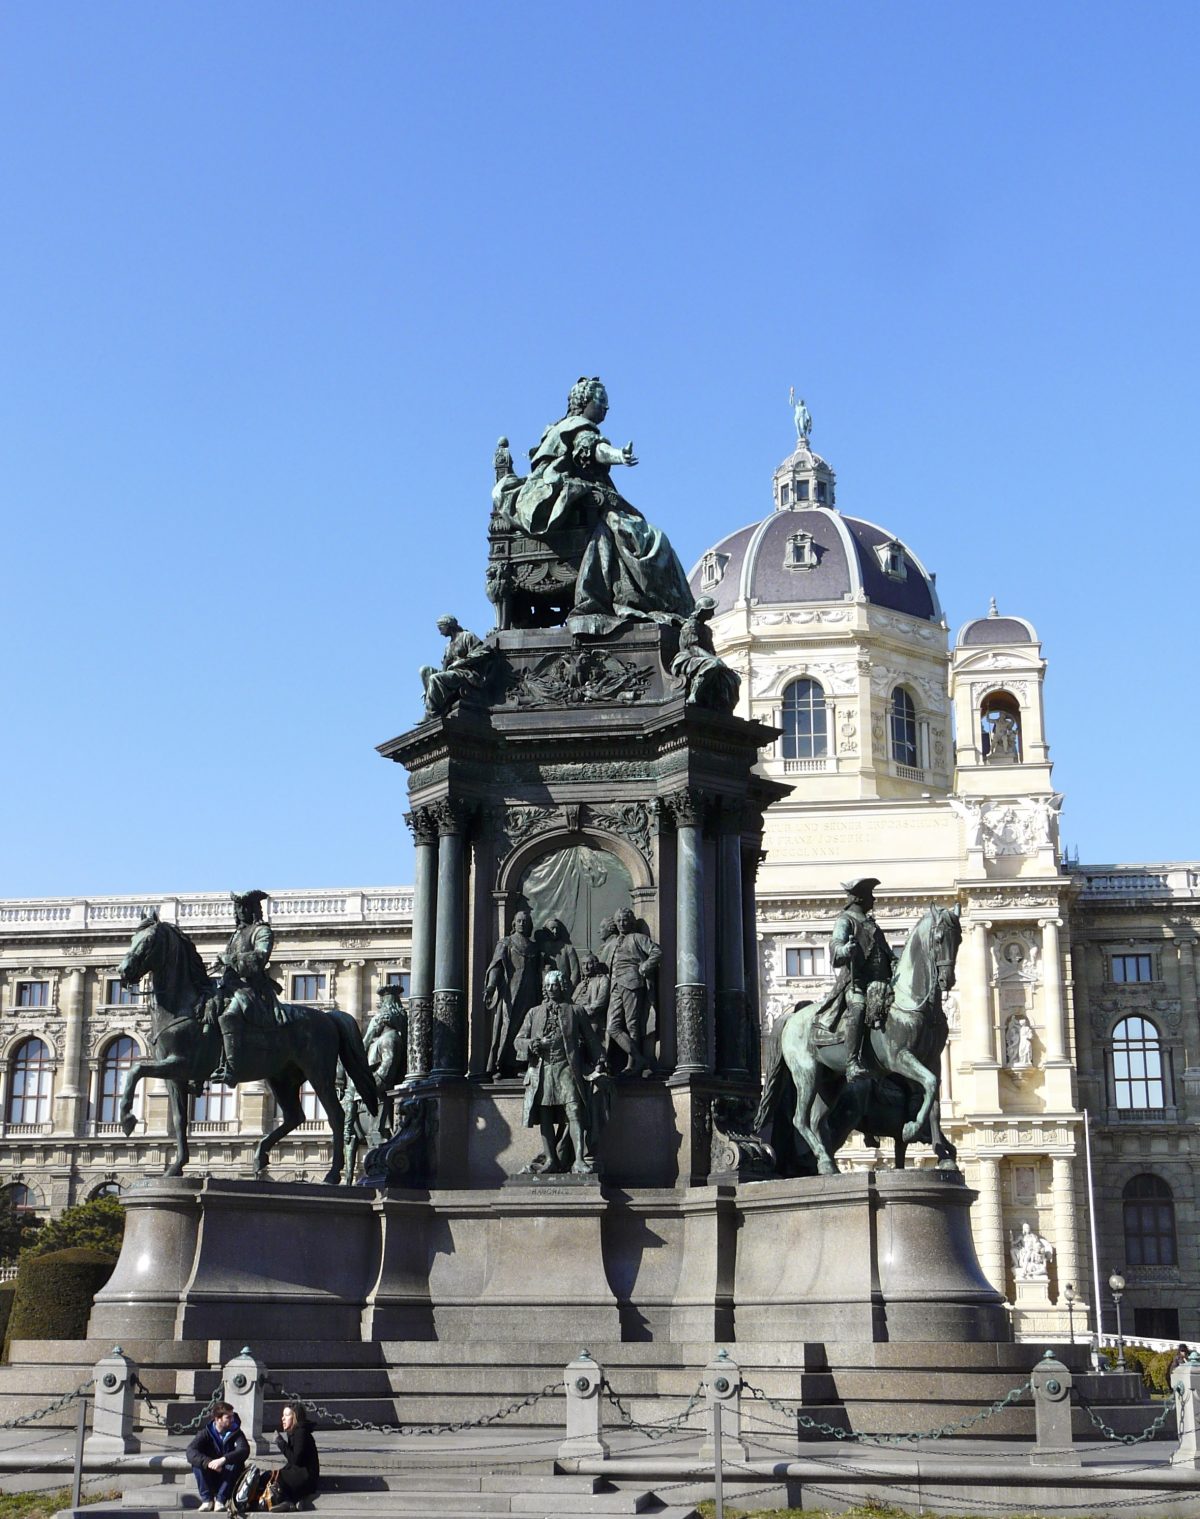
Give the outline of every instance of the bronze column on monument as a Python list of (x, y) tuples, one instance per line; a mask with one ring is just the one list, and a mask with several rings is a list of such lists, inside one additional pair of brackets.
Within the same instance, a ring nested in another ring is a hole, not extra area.
[(430, 1070), (437, 899), (437, 867), (438, 837), (436, 819), (431, 808), (423, 807), (406, 814), (405, 820), (413, 834), (415, 846), (413, 920), (409, 1007), (407, 1074), (410, 1081), (425, 1077)]
[(742, 842), (743, 803), (738, 799), (724, 798), (716, 812), (718, 876), (716, 1036), (716, 1067), (718, 1075), (744, 1081), (748, 1076), (747, 1002), (745, 972), (743, 901)]
[(676, 1033), (677, 1049), (676, 1078), (711, 1072), (713, 1063), (709, 1034), (708, 986), (706, 981), (704, 831), (708, 800), (698, 788), (686, 787), (673, 792), (663, 799), (676, 831)]
[(466, 858), (466, 833), (471, 809), (461, 802), (445, 799), (432, 805), (438, 834), (438, 860), (435, 953), (431, 1040), (432, 1076), (442, 1079), (459, 1077), (465, 1074)]

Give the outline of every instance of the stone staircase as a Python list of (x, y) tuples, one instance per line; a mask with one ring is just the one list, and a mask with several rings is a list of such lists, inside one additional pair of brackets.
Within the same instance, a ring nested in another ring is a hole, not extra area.
[[(633, 1485), (619, 1486), (598, 1477), (544, 1474), (505, 1475), (421, 1471), (365, 1477), (335, 1476), (324, 1482), (313, 1512), (348, 1519), (386, 1519), (390, 1516), (420, 1516), (424, 1519), (472, 1519), (492, 1515), (524, 1516), (528, 1519), (568, 1519), (572, 1516), (645, 1515), (652, 1519), (698, 1519), (696, 1508), (664, 1503), (653, 1490)], [(60, 1511), (56, 1519), (175, 1519), (197, 1510), (199, 1500), (190, 1485), (128, 1487), (118, 1504), (91, 1504), (81, 1509)]]
[[(253, 1349), (287, 1393), (314, 1407), (317, 1427), (333, 1428), (329, 1414), (380, 1424), (447, 1426), (481, 1419), (557, 1384), (581, 1346), (573, 1342), (415, 1341), (370, 1343), (310, 1341), (254, 1344)], [(750, 1342), (729, 1345), (745, 1379), (767, 1395), (835, 1428), (904, 1433), (957, 1423), (1024, 1383), (1042, 1348), (1031, 1345), (976, 1343), (831, 1344)], [(712, 1344), (623, 1342), (588, 1346), (634, 1419), (652, 1424), (682, 1413), (715, 1349)], [(193, 1419), (220, 1381), (220, 1367), (241, 1349), (239, 1341), (125, 1342), (158, 1409), (172, 1423)], [(31, 1412), (85, 1381), (110, 1343), (14, 1341), (10, 1364), (0, 1368), (0, 1421)], [(1140, 1432), (1155, 1410), (1145, 1401), (1138, 1375), (1089, 1376), (1085, 1347), (1061, 1347), (1056, 1352), (1070, 1366), (1085, 1397), (1118, 1433)], [(560, 1392), (512, 1412), (490, 1426), (495, 1432), (551, 1436), (565, 1426), (564, 1398)], [(974, 1438), (1031, 1439), (1034, 1428), (1032, 1403), (1026, 1398), (970, 1430)], [(1097, 1433), (1081, 1408), (1075, 1409), (1075, 1439), (1094, 1439)], [(37, 1427), (73, 1427), (74, 1411), (68, 1407)], [(275, 1428), (283, 1394), (268, 1393), (266, 1424)], [(622, 1423), (615, 1408), (604, 1408), (604, 1427), (617, 1431)], [(768, 1405), (744, 1398), (746, 1416), (767, 1415)], [(778, 1433), (780, 1413), (769, 1412)], [(396, 1437), (402, 1458), (406, 1437)]]

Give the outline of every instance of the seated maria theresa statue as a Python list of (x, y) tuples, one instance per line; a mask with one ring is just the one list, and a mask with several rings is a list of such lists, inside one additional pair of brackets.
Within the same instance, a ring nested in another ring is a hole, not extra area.
[(579, 565), (569, 622), (576, 631), (603, 633), (625, 617), (677, 622), (692, 613), (694, 602), (683, 568), (665, 535), (619, 494), (610, 477), (612, 467), (637, 465), (632, 444), (617, 449), (599, 431), (608, 409), (608, 395), (598, 377), (583, 377), (570, 390), (566, 416), (547, 427), (537, 448), (531, 451), (531, 473), (524, 479), (498, 466), (493, 502), (497, 516), (511, 520), (533, 538), (547, 538), (563, 530), (591, 526), (591, 534)]

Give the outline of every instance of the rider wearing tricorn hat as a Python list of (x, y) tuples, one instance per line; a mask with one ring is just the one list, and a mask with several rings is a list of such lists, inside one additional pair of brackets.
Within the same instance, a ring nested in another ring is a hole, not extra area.
[(834, 926), (831, 937), (831, 960), (839, 973), (832, 992), (816, 1015), (815, 1026), (844, 1041), (847, 1056), (846, 1077), (848, 1081), (867, 1074), (860, 1058), (866, 1025), (879, 1026), (886, 1013), (895, 957), (873, 915), (874, 888), (880, 884), (877, 878), (861, 878), (842, 883), (848, 899)]
[(262, 905), (269, 893), (257, 889), (241, 893), (231, 893), (236, 927), (216, 965), (221, 978), (218, 994), (218, 1020), (222, 1035), (224, 1063), (211, 1079), (233, 1085), (239, 1078), (238, 1065), (242, 1058), (247, 1021), (274, 1013), (281, 988), (267, 973), (274, 942), (273, 930), (263, 917)]

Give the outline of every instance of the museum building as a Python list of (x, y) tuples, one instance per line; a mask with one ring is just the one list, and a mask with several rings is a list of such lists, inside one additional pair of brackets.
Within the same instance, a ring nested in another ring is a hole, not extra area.
[[(1193, 954), (1200, 911), (1200, 864), (1071, 866), (1062, 859), (1043, 702), (1046, 664), (1032, 623), (992, 608), (950, 638), (932, 574), (894, 534), (838, 507), (835, 473), (803, 437), (774, 474), (771, 512), (710, 548), (690, 575), (694, 594), (713, 598), (715, 648), (742, 678), (738, 714), (772, 724), (781, 734), (760, 761), (764, 775), (792, 787), (767, 813), (757, 890), (763, 1033), (799, 1000), (820, 998), (830, 979), (827, 942), (849, 878), (878, 875), (876, 916), (897, 949), (929, 901), (960, 908), (964, 929), (942, 1073), (942, 1122), (979, 1197), (972, 1217), (983, 1269), (1010, 1300), (1022, 1339), (1068, 1332), (1067, 1283), (1081, 1306), (1094, 1296), (1083, 1113), (1090, 1114), (1098, 1266), (1102, 1282), (1119, 1265), (1128, 1281), (1126, 1326), (1143, 1335), (1200, 1338), (1193, 1134), (1200, 1119), (1200, 1021)], [(136, 925), (152, 907), (190, 933), (207, 962), (223, 948), (234, 923), (229, 897), (214, 894), (0, 902), (0, 1177), (19, 1206), (44, 1216), (163, 1168), (170, 1148), (166, 1091), (157, 1080), (142, 1088), (136, 1133), (126, 1139), (116, 1118), (125, 1073), (148, 1053), (149, 1016), (115, 971)], [(409, 888), (273, 892), (265, 910), (277, 937), (272, 968), (289, 1001), (341, 1007), (365, 1022), (385, 984), (407, 988), (413, 919)], [(242, 1175), (275, 1105), (261, 1082), (230, 1089), (211, 1085), (193, 1101), (193, 1170)], [(308, 1090), (305, 1126), (279, 1145), (273, 1176), (316, 1180), (328, 1165), (328, 1130)], [(1053, 1248), (1048, 1280), (1016, 1280), (1012, 1245), (1025, 1223)], [(842, 1154), (843, 1166), (871, 1167), (883, 1156), (856, 1139)]]

